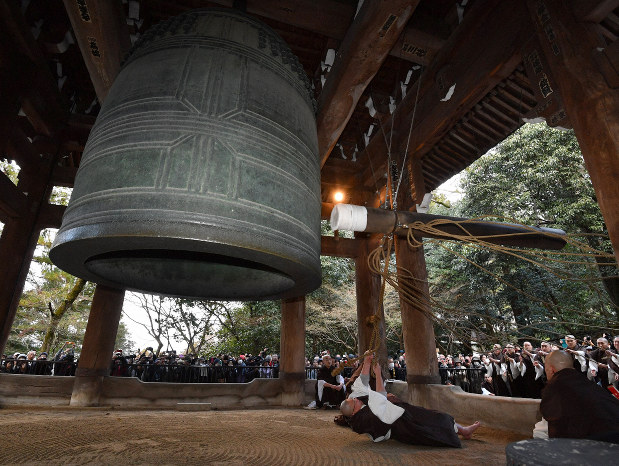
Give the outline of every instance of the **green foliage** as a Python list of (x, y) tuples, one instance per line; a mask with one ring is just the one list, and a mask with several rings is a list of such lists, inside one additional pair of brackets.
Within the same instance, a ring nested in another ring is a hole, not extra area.
[(273, 301), (254, 301), (244, 303), (232, 309), (220, 320), (221, 326), (218, 336), (218, 343), (215, 349), (216, 354), (220, 352), (233, 354), (250, 353), (256, 355), (266, 347), (270, 353), (279, 353), (279, 349), (281, 318), (281, 307), (279, 302)]
[(53, 351), (61, 346), (66, 341), (75, 341), (80, 348), (84, 334), (94, 291), (94, 285), (90, 283), (86, 284), (75, 300), (71, 302), (64, 314), (56, 318), (52, 314), (62, 306), (76, 284), (77, 278), (64, 272), (53, 265), (49, 258), (49, 249), (51, 248), (53, 232), (49, 230), (43, 230), (38, 240), (38, 244), (28, 276), (26, 289), (22, 295), (15, 319), (6, 347), (7, 352), (28, 350), (33, 349), (38, 350), (42, 347), (45, 335), (52, 326), (52, 339), (48, 350)]
[[(595, 278), (597, 282), (570, 281), (561, 279), (552, 273), (518, 259), (486, 250), (475, 250), (462, 244), (450, 245), (451, 253), (436, 244), (426, 248), (432, 295), (454, 312), (446, 311), (437, 326), (437, 339), (449, 345), (456, 341), (468, 342), (475, 340), (485, 345), (504, 340), (536, 338), (554, 338), (567, 332), (576, 334), (595, 333), (617, 325), (617, 310), (612, 293), (613, 280), (607, 280), (601, 285), (600, 276), (616, 275), (616, 269), (598, 267), (592, 259), (587, 266), (559, 264), (558, 271), (580, 278)], [(472, 218), (489, 214), (513, 219), (524, 224), (563, 229), (569, 233), (606, 233), (603, 220), (573, 132), (554, 130), (542, 124), (525, 126), (467, 169), (461, 181), (464, 197), (450, 209), (440, 208), (435, 213)], [(584, 237), (584, 241), (599, 249), (612, 251), (609, 241), (593, 237)], [(501, 279), (496, 278), (472, 264), (481, 265)], [(454, 252), (469, 258), (470, 263), (456, 256)]]
[(5, 159), (0, 159), (0, 171), (7, 175), (7, 176), (16, 186), (18, 182), (18, 175), (20, 170), (18, 165), (13, 162), (8, 161)]

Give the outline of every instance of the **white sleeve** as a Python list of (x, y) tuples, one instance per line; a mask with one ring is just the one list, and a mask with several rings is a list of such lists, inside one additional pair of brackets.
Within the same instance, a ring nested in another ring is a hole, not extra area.
[(484, 365), (486, 369), (486, 375), (488, 376), (492, 376), (493, 372), (493, 364), (491, 363), (487, 364), (484, 364)]
[(363, 383), (362, 376), (359, 376), (355, 381), (352, 386), (351, 391), (350, 398), (355, 398), (363, 396), (369, 396), (369, 385)]
[(318, 399), (321, 401), (322, 401), (323, 392), (324, 390), (324, 386), (326, 382), (323, 380), (319, 380), (318, 379), (317, 384)]
[(598, 364), (595, 360), (591, 359), (589, 361), (589, 368), (587, 372), (587, 377), (588, 379), (593, 381), (595, 376), (593, 375), (592, 371), (598, 372)]
[(536, 372), (535, 380), (538, 380), (544, 373), (544, 367), (541, 363), (537, 366), (535, 366), (535, 374)]
[(505, 363), (501, 363), (501, 370), (500, 374), (504, 382), (507, 382), (507, 364)]
[(370, 390), (369, 393), (368, 406), (374, 415), (375, 415), (383, 422), (390, 425), (402, 416), (405, 410), (400, 407), (395, 405), (388, 400), (385, 395), (372, 390)]
[(520, 366), (520, 375), (523, 376), (525, 375), (527, 368), (526, 364), (523, 364), (525, 363), (521, 361), (519, 364)]
[(587, 370), (587, 362), (585, 358), (585, 354), (584, 351), (578, 351), (575, 353), (575, 357), (579, 362), (581, 366), (581, 371), (584, 372)]

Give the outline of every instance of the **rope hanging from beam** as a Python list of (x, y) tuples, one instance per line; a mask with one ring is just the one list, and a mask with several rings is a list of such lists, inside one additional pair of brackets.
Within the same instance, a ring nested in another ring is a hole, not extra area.
[[(485, 221), (492, 217), (518, 225), (524, 229), (533, 229), (510, 218), (500, 218), (496, 216), (484, 216), (479, 218), (460, 221), (445, 219), (438, 219), (428, 222), (416, 222), (400, 227), (408, 229), (407, 242), (410, 248), (419, 248), (424, 244), (414, 233), (427, 237), (442, 236), (442, 239), (426, 239), (425, 244), (433, 244), (458, 257), (491, 276), (505, 286), (533, 301), (537, 302), (549, 311), (553, 323), (559, 325), (578, 325), (603, 329), (599, 326), (566, 321), (562, 319), (556, 304), (535, 296), (521, 289), (492, 272), (488, 268), (476, 263), (451, 246), (464, 243), (473, 250), (485, 250), (517, 258), (537, 267), (562, 280), (587, 283), (598, 282), (602, 279), (619, 278), (617, 274), (600, 278), (590, 277), (581, 277), (569, 272), (568, 267), (574, 265), (589, 267), (607, 266), (618, 268), (613, 254), (594, 248), (577, 238), (584, 236), (607, 238), (606, 235), (593, 234), (573, 235), (558, 235), (551, 232), (543, 232), (550, 237), (560, 237), (567, 243), (566, 252), (523, 249), (488, 242), (494, 235), (475, 236), (467, 230), (467, 223)], [(387, 262), (391, 251), (380, 246), (370, 253), (368, 259), (369, 268), (374, 273), (381, 275), (383, 284), (388, 283), (399, 293), (400, 298), (435, 322), (442, 323), (447, 315), (469, 323), (468, 331), (474, 330), (483, 335), (486, 331), (472, 322), (470, 317), (477, 317), (481, 323), (493, 320), (489, 315), (473, 311), (447, 307), (430, 296), (425, 290), (425, 285), (408, 270), (397, 265), (394, 271), (380, 265)], [(526, 328), (541, 332), (549, 331), (536, 325), (518, 326), (517, 331), (522, 337), (531, 338), (526, 334), (520, 332)], [(457, 233), (446, 234), (443, 227), (447, 224), (454, 226)], [(603, 328), (619, 334), (619, 323), (613, 322), (614, 328)], [(502, 238), (512, 235), (500, 234)], [(514, 236), (524, 234), (514, 232)], [(383, 290), (380, 297), (384, 296)]]

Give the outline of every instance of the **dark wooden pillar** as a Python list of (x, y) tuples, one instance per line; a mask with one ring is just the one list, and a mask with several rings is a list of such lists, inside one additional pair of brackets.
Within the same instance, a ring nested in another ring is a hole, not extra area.
[(280, 364), (279, 377), (282, 384), (282, 406), (299, 406), (304, 404), (305, 382), (305, 296), (283, 300), (281, 306), (282, 312), (280, 350)]
[(423, 312), (423, 308), (430, 311), (430, 305), (426, 300), (429, 295), (426, 264), (424, 254), (423, 247), (413, 249), (407, 243), (406, 239), (396, 237), (395, 241), (396, 253), (396, 259), (398, 266), (407, 269), (413, 276), (419, 302), (415, 307), (402, 299), (400, 301), (402, 320), (402, 327), (406, 358), (407, 383), (412, 384), (427, 384), (440, 383), (434, 331), (432, 320)]
[(382, 300), (382, 296), (380, 296), (381, 286), (381, 277), (371, 272), (368, 265), (368, 256), (371, 251), (378, 246), (378, 239), (368, 238), (362, 241), (362, 245), (359, 249), (355, 262), (356, 294), (358, 326), (358, 354), (361, 355), (370, 348), (370, 343), (373, 330), (373, 326), (367, 322), (368, 317), (375, 315), (380, 319), (379, 328), (380, 345), (377, 351), (381, 364), (385, 364), (387, 360), (387, 353), (385, 337), (385, 331), (384, 310)]
[(112, 356), (124, 299), (124, 291), (99, 285), (96, 288), (89, 316), (70, 404), (74, 406), (98, 406), (104, 378), (109, 376)]
[(39, 163), (24, 167), (20, 171), (17, 189), (22, 196), (25, 192), (23, 209), (17, 217), (9, 218), (4, 226), (0, 240), (0, 351), (4, 349), (9, 336), (23, 289), (41, 230), (38, 220), (42, 205), (46, 204), (50, 188), (48, 184), (51, 174), (52, 164), (51, 160), (41, 157)]
[[(551, 74), (559, 89), (544, 88), (545, 92), (558, 92), (562, 99), (566, 113), (577, 137), (613, 246), (615, 257), (619, 260), (619, 181), (619, 76), (617, 72), (619, 59), (619, 46), (616, 42), (607, 47), (594, 23), (588, 23), (580, 20), (581, 15), (576, 16), (572, 10), (579, 4), (587, 5), (592, 2), (567, 2), (560, 0), (528, 0), (527, 5), (541, 44), (543, 54), (549, 65)], [(540, 77), (539, 86), (546, 84)]]

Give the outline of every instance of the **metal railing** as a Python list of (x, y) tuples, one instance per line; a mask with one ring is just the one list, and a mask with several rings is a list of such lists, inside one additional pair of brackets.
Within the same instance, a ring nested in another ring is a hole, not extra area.
[(145, 382), (198, 383), (246, 383), (258, 378), (278, 378), (279, 367), (261, 366), (208, 366), (177, 364), (163, 364), (155, 363), (149, 364), (136, 363), (132, 364), (118, 364), (111, 367), (110, 375), (116, 377), (135, 377)]

